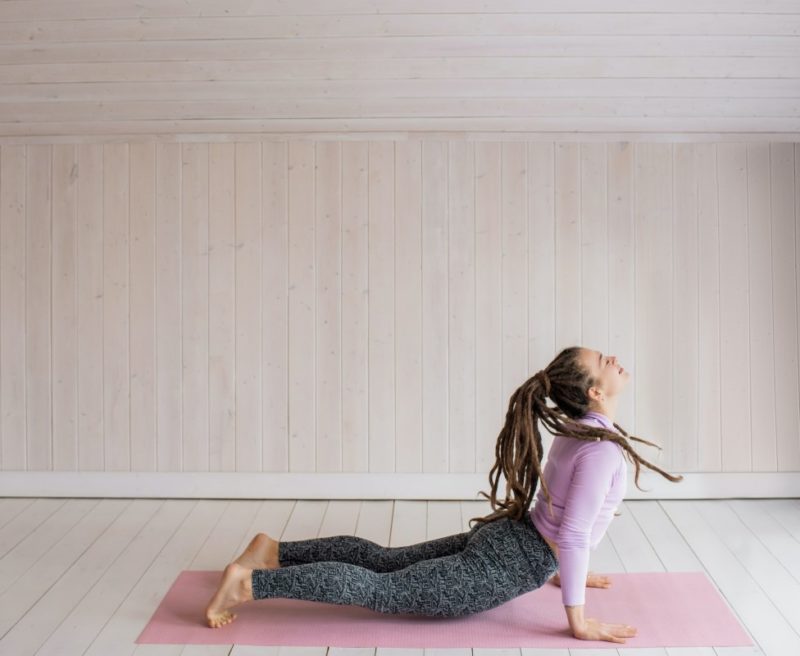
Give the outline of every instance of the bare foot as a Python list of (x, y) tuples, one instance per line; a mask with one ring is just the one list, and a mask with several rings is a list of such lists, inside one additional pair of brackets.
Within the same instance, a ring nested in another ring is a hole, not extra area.
[(234, 562), (226, 566), (218, 589), (206, 609), (206, 617), (209, 627), (217, 628), (232, 621), (236, 616), (227, 609), (253, 599), (251, 576), (253, 571)]
[(266, 533), (258, 533), (251, 541), (243, 553), (234, 561), (244, 567), (251, 569), (276, 569), (280, 568), (278, 557), (278, 542), (272, 539)]

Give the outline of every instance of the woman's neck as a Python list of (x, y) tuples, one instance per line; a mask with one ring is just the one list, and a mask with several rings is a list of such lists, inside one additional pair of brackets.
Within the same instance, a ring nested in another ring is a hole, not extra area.
[(603, 415), (612, 425), (614, 422), (615, 408), (604, 407), (599, 409), (595, 408), (592, 409), (588, 412), (592, 412)]

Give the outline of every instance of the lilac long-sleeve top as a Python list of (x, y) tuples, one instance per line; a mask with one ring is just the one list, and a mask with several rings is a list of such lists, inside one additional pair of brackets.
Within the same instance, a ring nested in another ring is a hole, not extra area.
[[(544, 478), (552, 498), (553, 517), (551, 517), (546, 497), (540, 484), (534, 505), (530, 512), (532, 522), (539, 532), (557, 544), (562, 595), (562, 601), (565, 606), (583, 605), (585, 601), (585, 587), (589, 561), (589, 549), (594, 550), (605, 533), (616, 508), (622, 501), (627, 485), (627, 469), (622, 449), (618, 444), (606, 440), (587, 441), (555, 434), (543, 473)], [(600, 413), (591, 411), (582, 417), (578, 422), (618, 432), (609, 418)]]

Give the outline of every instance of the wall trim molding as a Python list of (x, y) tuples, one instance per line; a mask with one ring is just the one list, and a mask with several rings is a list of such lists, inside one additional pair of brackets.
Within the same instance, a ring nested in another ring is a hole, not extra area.
[(39, 144), (134, 143), (218, 143), (278, 141), (405, 141), (422, 139), (456, 141), (538, 142), (659, 143), (740, 143), (745, 142), (768, 143), (800, 143), (800, 132), (619, 132), (597, 131), (552, 132), (546, 131), (499, 131), (495, 132), (422, 130), (417, 131), (287, 132), (277, 132), (161, 133), (150, 134), (144, 133), (48, 135), (0, 135), (0, 146)]
[[(94, 472), (4, 471), (0, 474), (0, 497), (177, 498), (230, 499), (357, 499), (476, 500), (485, 501), (478, 491), (491, 492), (487, 474), (460, 473), (338, 473), (180, 472)], [(634, 485), (634, 471), (629, 470), (626, 500), (647, 499), (792, 498), (800, 497), (800, 472), (669, 472), (675, 475), (682, 473), (685, 480), (674, 484), (660, 475), (642, 468), (639, 483), (645, 493)], [(497, 494), (505, 490), (505, 480), (501, 477)]]

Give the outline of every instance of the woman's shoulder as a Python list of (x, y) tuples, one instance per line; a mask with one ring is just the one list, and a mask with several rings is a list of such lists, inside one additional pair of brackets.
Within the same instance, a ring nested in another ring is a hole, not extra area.
[(579, 423), (589, 425), (595, 427), (602, 428), (613, 433), (620, 434), (618, 430), (614, 426), (609, 427), (604, 421), (592, 415), (587, 415), (577, 420)]
[[(577, 439), (561, 434), (556, 434), (561, 440), (565, 440), (567, 444), (571, 445), (575, 453), (596, 452), (600, 453), (607, 452), (613, 454), (617, 453), (622, 454), (623, 450), (619, 444), (612, 440), (599, 438), (589, 439)], [(599, 419), (590, 415), (587, 415), (574, 420), (577, 423), (605, 429), (618, 434), (620, 433), (615, 429), (610, 429)]]
[(591, 457), (601, 457), (604, 455), (611, 457), (618, 457), (622, 458), (624, 451), (621, 445), (611, 439), (596, 438), (589, 440), (575, 440), (580, 443), (578, 450), (584, 455), (588, 455)]

